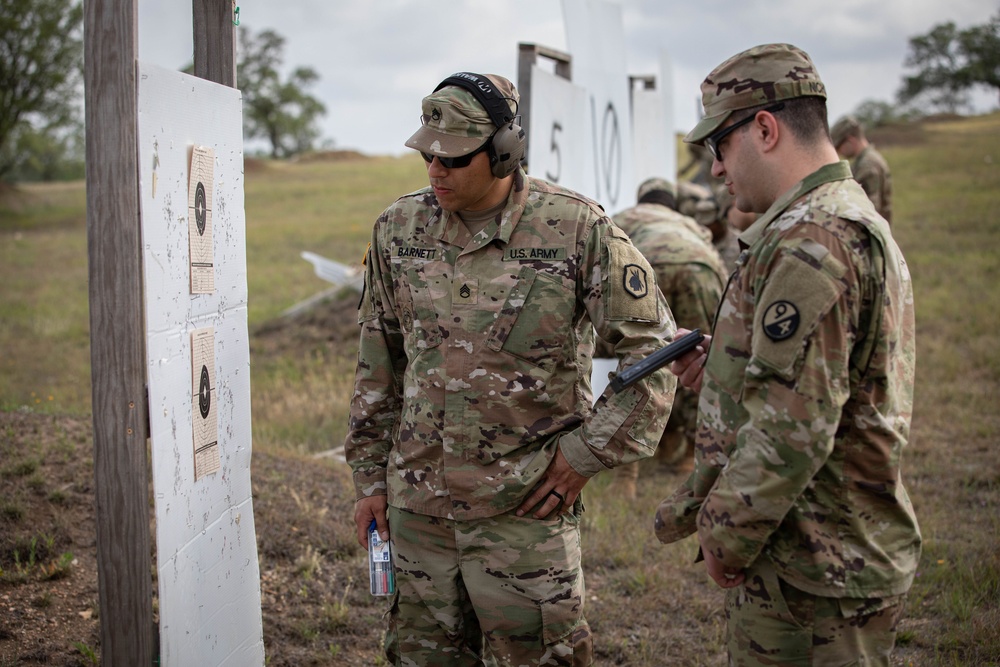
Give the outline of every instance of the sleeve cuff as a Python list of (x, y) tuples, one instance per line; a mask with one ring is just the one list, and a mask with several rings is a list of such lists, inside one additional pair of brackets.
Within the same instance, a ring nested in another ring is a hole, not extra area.
[(580, 431), (576, 430), (561, 437), (558, 445), (563, 455), (567, 461), (577, 473), (589, 478), (604, 470), (608, 469), (592, 452), (580, 435)]

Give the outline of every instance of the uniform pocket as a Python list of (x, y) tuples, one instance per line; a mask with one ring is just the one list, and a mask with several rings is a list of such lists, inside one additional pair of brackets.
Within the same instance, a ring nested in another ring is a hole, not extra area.
[(426, 283), (433, 279), (414, 269), (409, 269), (401, 277), (403, 283), (397, 291), (400, 327), (405, 336), (407, 351), (411, 357), (424, 350), (441, 345), (442, 337), (438, 322), (438, 318), (432, 297)]
[(559, 278), (539, 271), (529, 266), (521, 266), (515, 285), (509, 292), (497, 318), (490, 331), (487, 344), (490, 349), (507, 353), (547, 370), (551, 369), (560, 352), (572, 337), (566, 334), (572, 327), (575, 299), (573, 290), (564, 285)]

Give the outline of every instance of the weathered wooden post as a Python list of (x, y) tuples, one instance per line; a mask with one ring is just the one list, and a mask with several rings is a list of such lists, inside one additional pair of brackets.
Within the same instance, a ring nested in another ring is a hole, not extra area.
[(96, 514), (102, 665), (129, 667), (151, 665), (154, 657), (147, 459), (147, 418), (136, 138), (137, 0), (86, 0), (84, 7), (86, 158), (86, 181)]
[[(157, 657), (152, 616), (152, 572), (149, 522), (148, 417), (138, 172), (137, 155), (137, 0), (86, 0), (84, 6), (86, 176), (95, 486), (102, 666), (136, 667), (153, 664)], [(195, 72), (197, 76), (235, 88), (235, 57), (234, 4), (229, 0), (193, 0)]]

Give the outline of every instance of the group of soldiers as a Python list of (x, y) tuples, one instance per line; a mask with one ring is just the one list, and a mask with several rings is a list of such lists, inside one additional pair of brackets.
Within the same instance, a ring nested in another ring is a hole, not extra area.
[[(714, 177), (711, 172), (713, 157), (706, 147), (689, 143), (690, 159), (679, 171), (680, 176), (694, 172), (691, 177), (674, 183), (658, 177), (648, 178), (638, 188), (636, 205), (613, 216), (615, 223), (624, 230), (653, 267), (658, 284), (668, 303), (679, 327), (709, 332), (729, 274), (733, 271), (741, 251), (738, 236), (756, 220), (756, 214), (739, 210), (721, 179)], [(840, 157), (851, 161), (852, 173), (880, 214), (891, 224), (892, 183), (888, 163), (867, 138), (862, 125), (852, 114), (838, 120), (830, 129), (832, 142)], [(694, 465), (693, 438), (697, 413), (697, 394), (679, 386), (667, 426), (654, 458), (676, 473), (689, 473)], [(640, 462), (615, 468), (612, 488), (615, 493), (633, 500), (636, 496)], [(611, 347), (598, 342), (596, 355), (600, 357), (614, 357)]]
[[(527, 137), (518, 122), (519, 93), (504, 76), (461, 71), (441, 81), (421, 102), (420, 124), (405, 145), (419, 152), (427, 167), (428, 186), (398, 198), (376, 219), (365, 258), (365, 284), (359, 305), (359, 351), (345, 452), (355, 486), (354, 522), (359, 544), (367, 548), (371, 529), (391, 545), (395, 591), (387, 600), (383, 649), (388, 664), (422, 666), (593, 665), (593, 632), (586, 618), (582, 536), (583, 488), (604, 470), (632, 496), (641, 461), (657, 454), (685, 475), (653, 513), (651, 529), (665, 545), (695, 535), (707, 575), (725, 591), (726, 646), (731, 666), (888, 664), (919, 558), (922, 538), (900, 471), (902, 451), (909, 444), (915, 367), (914, 302), (908, 268), (889, 228), (889, 173), (854, 120), (828, 124), (825, 86), (809, 55), (792, 44), (755, 45), (723, 61), (701, 82), (703, 117), (684, 139), (712, 158), (697, 157), (699, 176), (676, 184), (657, 177), (641, 183), (636, 206), (612, 215), (588, 197), (528, 174), (521, 165)], [(593, 357), (614, 357), (619, 377), (695, 329), (705, 333), (697, 347), (625, 385), (594, 392)]]

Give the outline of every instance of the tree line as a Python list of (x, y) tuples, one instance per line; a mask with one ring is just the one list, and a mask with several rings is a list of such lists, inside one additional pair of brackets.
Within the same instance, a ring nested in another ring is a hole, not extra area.
[[(64, 180), (82, 177), (84, 169), (82, 0), (0, 0), (0, 181)], [(894, 102), (867, 100), (853, 114), (870, 127), (942, 111), (956, 113), (968, 108), (970, 92), (977, 87), (990, 87), (1000, 96), (1000, 10), (984, 24), (960, 30), (953, 21), (933, 26), (928, 33), (910, 38), (904, 66), (912, 73), (905, 75)], [(255, 33), (242, 26), (238, 32), (237, 57), (237, 85), (243, 93), (244, 137), (266, 141), (272, 159), (288, 158), (315, 149), (322, 136), (317, 123), (326, 112), (325, 105), (307, 91), (321, 78), (314, 68), (299, 66), (283, 77), (285, 38), (270, 29)]]

